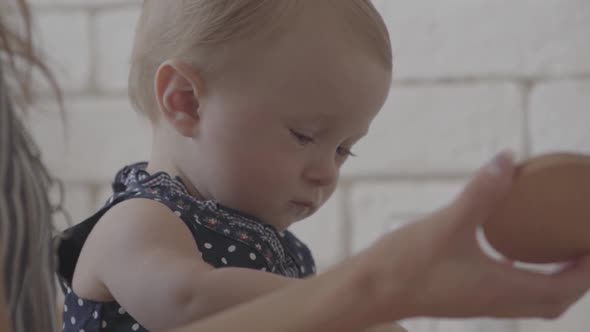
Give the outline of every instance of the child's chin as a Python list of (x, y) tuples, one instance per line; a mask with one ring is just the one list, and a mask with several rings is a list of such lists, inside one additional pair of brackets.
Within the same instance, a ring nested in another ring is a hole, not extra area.
[(292, 224), (300, 222), (305, 220), (311, 217), (315, 212), (311, 212), (304, 214), (300, 215), (293, 219), (293, 221), (289, 224)]
[(281, 232), (286, 230), (294, 224), (299, 221), (299, 219), (292, 217), (287, 217), (289, 218), (284, 218), (280, 220), (276, 220), (276, 222), (272, 225), (277, 231)]

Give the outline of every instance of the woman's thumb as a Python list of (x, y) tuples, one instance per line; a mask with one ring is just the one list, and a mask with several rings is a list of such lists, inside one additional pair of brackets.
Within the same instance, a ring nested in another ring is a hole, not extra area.
[(511, 187), (515, 171), (513, 156), (512, 152), (506, 151), (497, 155), (489, 162), (485, 166), (481, 167), (459, 196), (451, 206), (455, 214), (459, 219), (479, 224), (490, 216), (503, 197), (507, 194)]

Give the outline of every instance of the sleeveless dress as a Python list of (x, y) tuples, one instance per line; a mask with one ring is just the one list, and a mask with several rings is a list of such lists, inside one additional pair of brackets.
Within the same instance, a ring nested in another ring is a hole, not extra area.
[(114, 194), (99, 211), (83, 222), (66, 230), (61, 236), (58, 249), (59, 266), (58, 273), (60, 284), (65, 296), (63, 317), (64, 321), (63, 332), (82, 332), (107, 331), (112, 332), (147, 331), (116, 302), (97, 302), (78, 297), (72, 289), (72, 279), (79, 255), (86, 239), (100, 218), (111, 208), (117, 204), (130, 199), (139, 198), (154, 200), (168, 207), (190, 230), (204, 261), (216, 268), (235, 267), (254, 269), (293, 278), (304, 278), (315, 274), (316, 270), (314, 260), (308, 248), (289, 231), (279, 232), (274, 227), (265, 224), (255, 218), (221, 205), (214, 201), (198, 200), (191, 196), (180, 178), (171, 176), (163, 172), (152, 174), (146, 172), (147, 163), (143, 162), (127, 166), (117, 173), (112, 185)]

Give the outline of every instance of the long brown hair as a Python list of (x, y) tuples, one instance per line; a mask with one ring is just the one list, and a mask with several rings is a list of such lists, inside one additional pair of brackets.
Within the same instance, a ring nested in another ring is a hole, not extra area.
[[(0, 253), (5, 266), (0, 267), (3, 276), (6, 299), (0, 299), (8, 304), (13, 332), (34, 331), (57, 331), (55, 310), (56, 304), (54, 253), (51, 242), (53, 208), (49, 200), (48, 193), (49, 189), (55, 182), (41, 161), (40, 153), (23, 124), (15, 106), (22, 111), (27, 110), (33, 101), (32, 70), (39, 70), (50, 83), (61, 106), (61, 98), (55, 78), (41, 60), (34, 48), (30, 9), (25, 0), (19, 0), (9, 4), (8, 11), (20, 14), (11, 16), (12, 29), (8, 25), (0, 13)], [(12, 22), (12, 17), (22, 17), (18, 22)]]
[[(62, 101), (62, 97), (55, 77), (40, 58), (37, 51), (34, 47), (34, 40), (32, 30), (31, 10), (26, 0), (16, 0), (16, 8), (10, 8), (9, 11), (16, 10), (22, 20), (16, 24), (20, 23), (20, 27), (12, 27), (7, 24), (0, 14), (0, 55), (3, 55), (6, 61), (4, 70), (8, 70), (4, 75), (9, 75), (15, 81), (17, 86), (13, 91), (13, 99), (17, 98), (20, 106), (28, 106), (33, 100), (31, 73), (33, 69), (40, 70), (44, 78), (48, 80), (60, 106), (63, 105)], [(23, 66), (19, 67), (16, 60), (20, 60)], [(18, 33), (19, 28), (25, 32)]]

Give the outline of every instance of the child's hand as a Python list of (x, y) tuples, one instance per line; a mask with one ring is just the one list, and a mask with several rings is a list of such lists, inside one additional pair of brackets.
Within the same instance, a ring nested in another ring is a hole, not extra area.
[[(514, 317), (534, 317), (553, 318), (560, 315), (582, 296), (590, 286), (590, 257), (582, 258), (564, 270), (553, 275), (544, 275), (516, 269), (510, 264), (493, 260), (482, 252), (475, 237), (477, 227), (487, 220), (497, 203), (510, 188), (514, 172), (512, 159), (506, 155), (501, 155), (491, 164), (481, 169), (464, 191), (452, 204), (423, 219), (386, 236), (363, 254), (376, 275), (374, 294), (379, 300), (377, 307), (384, 310), (380, 316), (388, 320), (419, 316), (450, 317), (470, 317), (481, 316), (509, 318)], [(402, 281), (392, 286), (392, 280)]]

